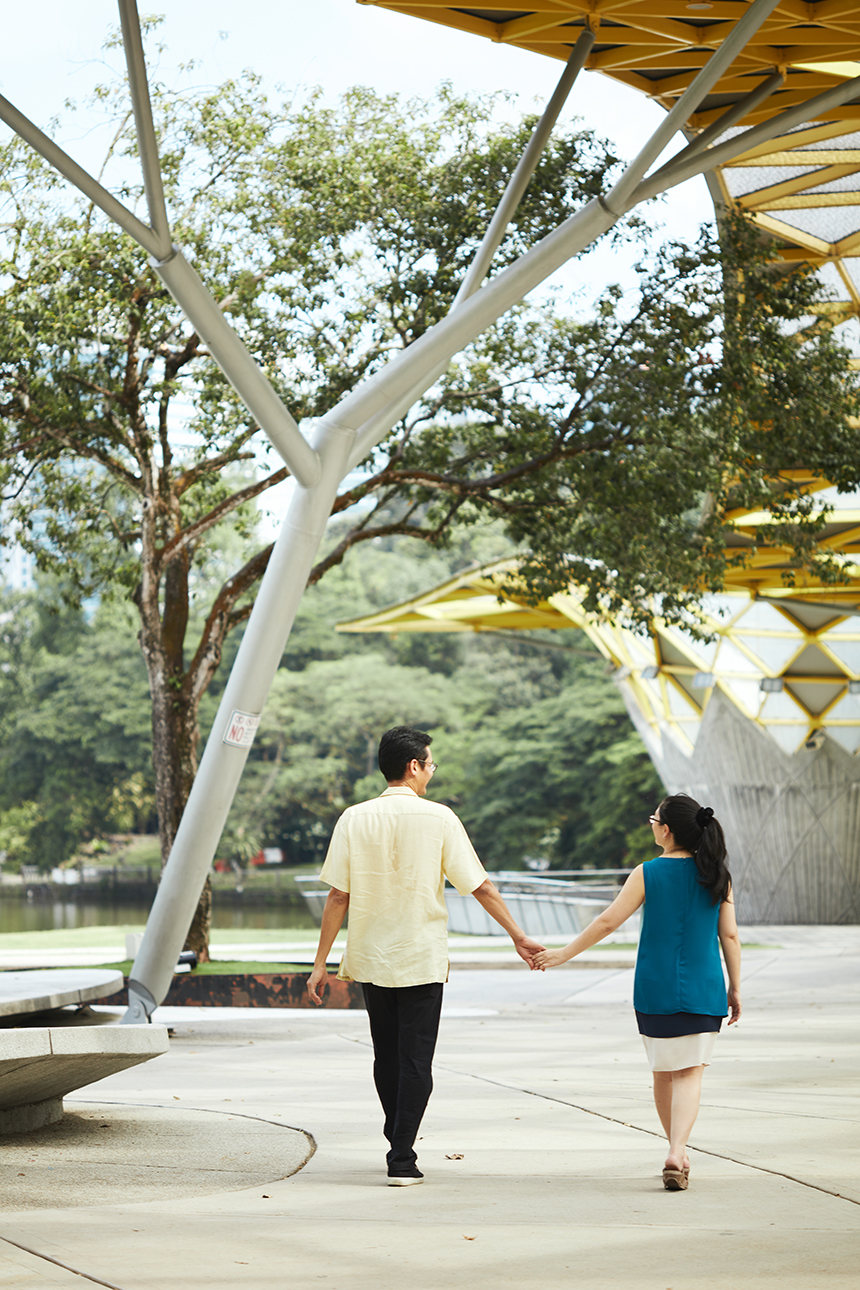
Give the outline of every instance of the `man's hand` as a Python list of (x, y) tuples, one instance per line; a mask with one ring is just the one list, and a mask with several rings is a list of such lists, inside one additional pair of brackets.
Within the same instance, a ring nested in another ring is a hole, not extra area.
[(322, 917), (320, 936), (313, 969), (308, 979), (307, 986), (310, 999), (317, 1005), (323, 1004), (323, 1000), (319, 992), (327, 977), (327, 959), (338, 932), (341, 928), (349, 906), (349, 894), (332, 886), (328, 894)]
[(517, 952), (522, 959), (528, 964), (531, 970), (537, 970), (538, 966), (535, 957), (537, 954), (542, 952), (545, 948), (541, 943), (527, 936), (523, 936), (514, 940), (514, 944)]
[(323, 1003), (323, 999), (319, 991), (324, 984), (327, 978), (327, 969), (324, 965), (318, 967), (314, 967), (307, 981), (307, 988), (310, 998), (314, 1004), (319, 1005)]

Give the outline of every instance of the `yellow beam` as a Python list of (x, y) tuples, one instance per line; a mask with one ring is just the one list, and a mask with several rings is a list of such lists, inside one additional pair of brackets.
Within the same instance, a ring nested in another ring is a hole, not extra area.
[(776, 236), (788, 238), (817, 253), (828, 257), (835, 253), (831, 244), (804, 231), (798, 230), (762, 212), (754, 212), (750, 216), (757, 226)]
[[(860, 167), (860, 149), (848, 148), (844, 149), (801, 150), (786, 150), (765, 154), (758, 158), (731, 161), (730, 169), (753, 166), (757, 167), (778, 166), (807, 166), (818, 167), (829, 165), (844, 165)], [(839, 127), (844, 134), (844, 127)]]
[[(860, 190), (849, 192), (838, 192), (807, 194), (800, 194), (777, 201), (771, 202), (764, 202), (757, 208), (763, 211), (784, 209), (786, 210), (815, 209), (827, 207), (835, 207), (856, 206), (860, 201)], [(858, 214), (857, 223), (860, 228), (860, 208)]]
[(783, 204), (778, 200), (810, 189), (819, 187), (836, 179), (857, 173), (860, 167), (853, 165), (834, 165), (801, 175), (751, 192), (735, 198), (736, 202), (744, 208), (768, 209), (767, 203)]

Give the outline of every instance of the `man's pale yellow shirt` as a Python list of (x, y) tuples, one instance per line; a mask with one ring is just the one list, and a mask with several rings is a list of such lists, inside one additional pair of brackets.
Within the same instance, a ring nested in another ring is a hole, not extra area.
[(347, 945), (337, 977), (393, 988), (448, 980), (447, 915), (444, 891), (446, 877), (462, 896), (470, 893), (483, 883), (487, 876), (461, 822), (450, 808), (420, 797), (409, 786), (388, 787), (378, 798), (349, 807), (337, 821), (320, 878), (329, 885), (349, 894)]

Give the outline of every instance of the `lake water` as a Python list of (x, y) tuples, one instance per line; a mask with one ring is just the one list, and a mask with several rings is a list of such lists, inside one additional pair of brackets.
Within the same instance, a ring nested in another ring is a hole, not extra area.
[[(0, 933), (71, 929), (91, 926), (122, 925), (143, 926), (148, 916), (150, 905), (140, 902), (94, 902), (7, 898), (0, 897)], [(218, 929), (251, 930), (256, 929), (291, 929), (314, 928), (316, 924), (305, 908), (291, 905), (238, 907), (231, 905), (217, 906), (217, 900), (213, 904), (213, 928)]]

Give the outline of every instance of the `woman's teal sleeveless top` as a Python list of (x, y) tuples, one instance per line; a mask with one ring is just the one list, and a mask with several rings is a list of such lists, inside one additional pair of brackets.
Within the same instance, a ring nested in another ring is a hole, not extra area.
[(710, 893), (698, 881), (698, 872), (694, 858), (661, 856), (645, 863), (643, 867), (645, 894), (634, 984), (634, 1008), (641, 1013), (665, 1015), (682, 1012), (716, 1016), (727, 1016), (727, 991), (721, 963), (717, 933), (720, 903), (712, 904)]

